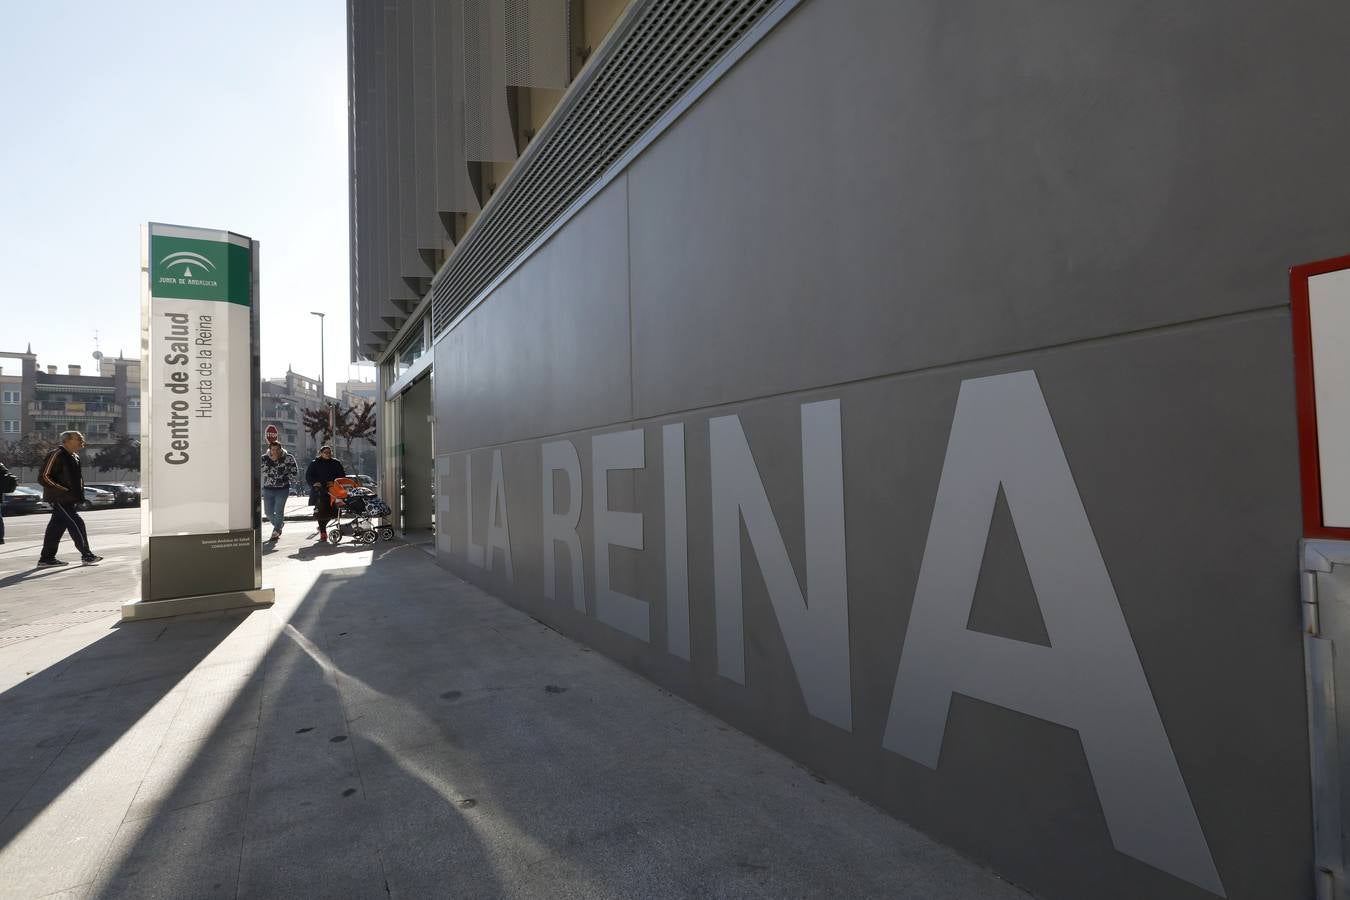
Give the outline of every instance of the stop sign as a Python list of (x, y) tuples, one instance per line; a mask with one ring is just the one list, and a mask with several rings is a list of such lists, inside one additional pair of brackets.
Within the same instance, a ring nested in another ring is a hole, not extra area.
[(265, 436), (268, 443), (276, 443), (278, 439), (278, 428), (274, 425), (268, 425), (265, 431)]

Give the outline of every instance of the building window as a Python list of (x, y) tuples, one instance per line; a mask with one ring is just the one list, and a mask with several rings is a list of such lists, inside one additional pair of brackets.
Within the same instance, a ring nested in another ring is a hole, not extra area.
[(138, 395), (133, 397), (129, 397), (127, 403), (129, 409), (140, 409), (140, 399)]
[(18, 404), (20, 401), (20, 392), (16, 391), (5, 390), (3, 393), (3, 403), (8, 404)]
[(426, 351), (426, 342), (421, 322), (414, 332), (403, 344), (399, 349), (397, 356), (396, 373), (399, 377), (410, 368)]
[(3, 433), (10, 434), (20, 433), (20, 423), (16, 420), (3, 420)]

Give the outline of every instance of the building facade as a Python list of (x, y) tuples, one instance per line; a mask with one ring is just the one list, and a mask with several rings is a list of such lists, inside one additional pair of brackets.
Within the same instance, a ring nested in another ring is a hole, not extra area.
[(0, 441), (16, 442), (21, 438), (23, 431), (23, 390), (22, 359), (0, 356)]
[(55, 365), (39, 366), (32, 348), (23, 352), (0, 352), (0, 359), (13, 360), (16, 365), (0, 367), (0, 440), (17, 441), (27, 434), (35, 434), (51, 442), (66, 430), (81, 430), (93, 454), (124, 436), (138, 440), (140, 433), (140, 372), (138, 359), (114, 358), (96, 354), (97, 370), (86, 374), (82, 365), (71, 365), (61, 374)]
[[(337, 397), (322, 395), (318, 380), (289, 370), (284, 376), (264, 379), (260, 387), (260, 434), (271, 424), (277, 427), (280, 442), (301, 461), (313, 458), (324, 441), (323, 435), (311, 435), (304, 426), (304, 411), (324, 408), (324, 404), (336, 406), (339, 413), (361, 400), (376, 401), (378, 388), (374, 382), (350, 381), (337, 383)], [(350, 472), (375, 472), (375, 448), (367, 444), (353, 443), (349, 459), (345, 443), (340, 436), (329, 441)]]
[(336, 388), (342, 403), (346, 406), (350, 406), (359, 401), (374, 403), (378, 402), (378, 384), (373, 381), (346, 381), (337, 383)]
[[(547, 113), (516, 89), (535, 4), (351, 2), (353, 353), (380, 363), (383, 480), (399, 478), (404, 527), (432, 520), (418, 497), (432, 495), (440, 563), (1047, 898), (1303, 898), (1314, 895), (1312, 805), (1298, 585), (1299, 463), (1287, 279), (1290, 265), (1350, 254), (1350, 184), (1341, 175), (1350, 140), (1343, 85), (1350, 83), (1350, 7), (1327, 0), (1158, 7), (1125, 1), (1071, 8), (1033, 1), (975, 7), (862, 0), (633, 1), (595, 36), (590, 3), (568, 3), (569, 83)], [(468, 64), (477, 97), (457, 114), (453, 80)], [(518, 159), (473, 166), (486, 143), (502, 155), (512, 136)]]
[(322, 435), (311, 435), (304, 426), (304, 411), (321, 409), (326, 404), (338, 404), (340, 399), (322, 394), (318, 379), (296, 373), (289, 369), (284, 376), (264, 379), (260, 387), (260, 434), (270, 425), (277, 426), (280, 442), (299, 460), (308, 460), (317, 456), (317, 451), (324, 441)]

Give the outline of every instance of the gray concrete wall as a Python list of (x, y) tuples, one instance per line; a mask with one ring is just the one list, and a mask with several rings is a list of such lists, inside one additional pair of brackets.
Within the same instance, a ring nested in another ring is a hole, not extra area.
[[(796, 10), (584, 210), (435, 347), (439, 542), (442, 563), (1049, 898), (1306, 897), (1311, 890), (1309, 785), (1295, 567), (1299, 499), (1285, 268), (1350, 247), (1350, 184), (1336, 175), (1350, 145), (1342, 85), (1350, 83), (1350, 9), (1328, 2), (1195, 4), (1165, 11), (1139, 2), (1080, 9), (1035, 2), (973, 7), (810, 0)], [(580, 484), (545, 467), (574, 453)]]

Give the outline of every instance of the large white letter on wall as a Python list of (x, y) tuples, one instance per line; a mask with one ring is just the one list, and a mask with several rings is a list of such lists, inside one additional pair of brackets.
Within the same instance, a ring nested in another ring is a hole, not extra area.
[(645, 601), (610, 589), (609, 545), (643, 550), (643, 529), (642, 514), (611, 511), (608, 502), (608, 473), (612, 470), (628, 470), (645, 468), (645, 443), (643, 430), (632, 430), (596, 435), (592, 439), (593, 542), (596, 615), (601, 621), (644, 641), (649, 641), (650, 623), (650, 609)]
[[(542, 466), (542, 529), (544, 560), (545, 597), (556, 600), (555, 577), (555, 546), (559, 541), (567, 547), (572, 578), (572, 602), (577, 611), (585, 612), (584, 578), (580, 539), (576, 529), (582, 513), (582, 489), (580, 464), (575, 446), (568, 440), (544, 443), (541, 448)], [(560, 470), (566, 474), (569, 488), (569, 502), (566, 511), (556, 514), (554, 506), (554, 472)]]
[(437, 523), (447, 523), (436, 529), (436, 544), (438, 553), (449, 553), (451, 549), (450, 530), (449, 526), (451, 511), (450, 489), (451, 459), (449, 455), (437, 456), (435, 461), (436, 481), (436, 501)]
[(481, 568), (486, 568), (485, 550), (483, 546), (475, 544), (473, 538), (473, 504), (472, 453), (465, 453), (465, 501), (466, 523), (466, 561), (471, 565)]
[(685, 660), (690, 660), (690, 641), (687, 530), (686, 475), (684, 429), (682, 422), (663, 426), (663, 467), (667, 632), (667, 648), (669, 652)]
[(514, 583), (514, 578), (510, 544), (506, 494), (505, 496), (501, 449), (496, 449), (493, 454), (487, 538), (487, 553), (491, 554), (486, 560), (488, 569), (494, 565), (496, 556), (493, 550), (501, 550), (504, 558), (506, 579), (510, 583)]
[(848, 731), (852, 728), (844, 523), (841, 427), (839, 400), (809, 403), (801, 406), (801, 428), (807, 589), (804, 598), (738, 416), (713, 417), (709, 422), (710, 436), (715, 598), (719, 674), (744, 685), (745, 677), (740, 521), (744, 522), (809, 713)]
[[(961, 385), (882, 745), (931, 768), (937, 767), (953, 691), (1078, 730), (1114, 846), (1129, 855), (1222, 896), (1223, 888), (1177, 764), (1036, 377), (1029, 371), (966, 381)], [(1051, 644), (1048, 648), (966, 629), (1000, 485), (1004, 491)]]

